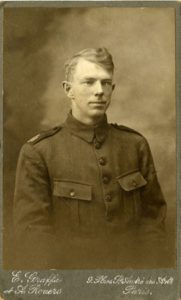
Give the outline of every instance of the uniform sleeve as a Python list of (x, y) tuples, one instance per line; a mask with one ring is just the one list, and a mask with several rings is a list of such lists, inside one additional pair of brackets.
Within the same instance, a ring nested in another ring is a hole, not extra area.
[(143, 175), (147, 182), (146, 186), (142, 190), (141, 195), (142, 213), (141, 224), (144, 229), (145, 226), (145, 230), (149, 232), (150, 231), (160, 232), (160, 233), (164, 231), (164, 225), (166, 214), (166, 204), (157, 176), (152, 156), (149, 145), (145, 139), (143, 139), (140, 145), (139, 150), (139, 158), (141, 171)]
[(138, 238), (142, 247), (141, 254), (141, 258), (147, 256), (146, 260), (150, 262), (151, 265), (164, 265), (167, 255), (167, 235), (165, 229), (166, 208), (166, 204), (157, 176), (150, 148), (146, 140), (143, 138), (139, 146), (139, 159), (141, 172), (145, 179), (146, 179), (147, 183), (143, 188), (141, 192), (141, 209), (140, 230), (140, 234)]
[(16, 266), (22, 269), (29, 268), (35, 269), (48, 267), (51, 259), (51, 252), (50, 250), (53, 246), (53, 232), (51, 218), (52, 205), (51, 200), (51, 192), (49, 179), (47, 170), (43, 160), (38, 152), (35, 150), (33, 145), (27, 143), (22, 147), (18, 161), (16, 177), (14, 201), (14, 224), (16, 243)]

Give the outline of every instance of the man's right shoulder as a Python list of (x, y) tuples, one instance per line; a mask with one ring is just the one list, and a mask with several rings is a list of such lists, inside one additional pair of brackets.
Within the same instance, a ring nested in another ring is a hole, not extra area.
[(34, 145), (45, 139), (55, 135), (57, 133), (62, 129), (62, 126), (60, 125), (55, 127), (54, 127), (48, 130), (43, 131), (38, 134), (34, 136), (26, 142), (29, 144)]

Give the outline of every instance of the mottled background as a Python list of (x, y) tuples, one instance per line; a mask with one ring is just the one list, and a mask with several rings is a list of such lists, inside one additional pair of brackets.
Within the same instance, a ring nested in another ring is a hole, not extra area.
[(113, 56), (116, 67), (115, 76), (116, 89), (113, 95), (112, 104), (108, 112), (109, 120), (132, 127), (144, 134), (150, 143), (159, 179), (168, 204), (167, 228), (170, 239), (170, 259), (174, 259), (175, 204), (176, 200), (175, 189), (175, 61), (175, 21), (174, 8), (101, 8), (5, 8), (4, 13), (4, 256), (5, 266), (10, 266), (13, 259), (12, 232), (12, 213), (15, 172), (18, 154), (21, 146), (28, 139), (43, 129), (49, 128), (64, 120), (70, 104), (63, 92), (61, 82), (64, 78), (64, 62), (74, 53), (88, 47), (98, 47), (103, 46), (109, 49)]

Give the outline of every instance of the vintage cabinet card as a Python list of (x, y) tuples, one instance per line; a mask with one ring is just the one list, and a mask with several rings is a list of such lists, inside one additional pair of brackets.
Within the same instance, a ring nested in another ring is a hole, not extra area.
[(0, 11), (1, 105), (1, 239), (0, 299), (28, 299), (93, 300), (144, 299), (163, 300), (180, 300), (180, 220), (181, 110), (180, 79), (181, 46), (180, 42), (181, 24), (181, 7), (179, 1), (1, 1)]

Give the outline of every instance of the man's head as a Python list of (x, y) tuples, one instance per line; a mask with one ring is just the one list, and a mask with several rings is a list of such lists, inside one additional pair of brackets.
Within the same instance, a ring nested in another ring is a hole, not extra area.
[(112, 57), (106, 48), (101, 48), (95, 49), (89, 48), (91, 49), (86, 49), (76, 54), (67, 62), (65, 66), (66, 70), (66, 81), (63, 82), (63, 86), (67, 96), (71, 99), (72, 103), (72, 114), (78, 119), (82, 122), (88, 124), (93, 124), (97, 122), (104, 114), (110, 104), (112, 92), (114, 88), (112, 81), (113, 77), (114, 65), (112, 59)]
[(111, 54), (110, 54), (106, 48), (87, 48), (75, 54), (71, 59), (66, 62), (65, 67), (65, 77), (67, 81), (71, 81), (76, 67), (80, 59), (81, 58), (82, 58), (90, 62), (95, 63), (101, 66), (107, 70), (107, 71), (112, 73), (113, 75), (114, 67), (114, 66)]

